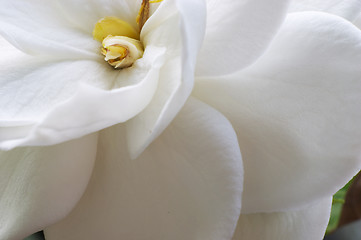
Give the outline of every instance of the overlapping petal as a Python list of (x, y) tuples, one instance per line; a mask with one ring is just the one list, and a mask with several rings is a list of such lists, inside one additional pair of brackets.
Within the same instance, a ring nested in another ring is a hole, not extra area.
[[(1, 105), (0, 134), (0, 147), (4, 149), (10, 149), (17, 146), (40, 145), (51, 145), (86, 135), (112, 125), (129, 120), (145, 108), (152, 98), (157, 87), (160, 69), (164, 61), (164, 49), (159, 47), (148, 47), (145, 52), (143, 58), (136, 62), (133, 67), (120, 71), (115, 71), (100, 59), (100, 62), (86, 60), (72, 61), (49, 62), (24, 56), (19, 53), (14, 55), (14, 51), (8, 51), (7, 60), (16, 65), (10, 65), (6, 68), (1, 70), (0, 101)], [(19, 70), (19, 64), (24, 65)]]
[(361, 167), (361, 111), (361, 67), (361, 32), (353, 24), (334, 15), (314, 12), (303, 12), (289, 15), (278, 36), (266, 54), (250, 68), (224, 79), (204, 79), (197, 82), (194, 94), (223, 113), (231, 122), (236, 129), (245, 166), (245, 186), (242, 211), (246, 213), (269, 211), (280, 211), (297, 208), (323, 197), (332, 195), (348, 181)]
[(354, 23), (360, 30), (361, 28), (361, 12), (358, 17), (355, 19)]
[(99, 58), (98, 51), (98, 42), (93, 40), (92, 33), (94, 26), (99, 19), (108, 16), (114, 16), (123, 19), (138, 29), (135, 20), (140, 7), (141, 1), (129, 0), (121, 1), (103, 0), (99, 1), (93, 0), (88, 1), (82, 0), (60, 0), (50, 1), (45, 3), (40, 0), (32, 0), (31, 2), (24, 0), (13, 1), (1, 0), (0, 19), (0, 34), (18, 48), (27, 53), (44, 57), (60, 59), (95, 59)]
[(203, 103), (190, 99), (171, 124), (142, 154), (139, 158), (131, 160), (127, 153), (126, 142), (124, 136), (124, 129), (121, 124), (102, 131), (99, 138), (99, 148), (94, 173), (87, 191), (73, 212), (63, 221), (46, 229), (45, 233), (48, 240), (109, 239), (123, 239), (152, 240), (167, 239), (178, 240), (207, 239), (212, 240), (231, 239), (240, 212), (243, 170), (241, 157), (235, 133), (229, 122), (219, 113)]
[(241, 214), (235, 233), (233, 240), (262, 240), (266, 239), (283, 240), (288, 240), (323, 239), (324, 234), (328, 223), (331, 208), (332, 198), (328, 197), (302, 209), (295, 211), (283, 212), (267, 213), (249, 214), (247, 215)]
[[(22, 92), (26, 92), (24, 101), (31, 99), (31, 103), (37, 103), (41, 100), (48, 100), (39, 105), (33, 104), (26, 104), (30, 108), (35, 108), (42, 113), (34, 112), (30, 113), (37, 116), (36, 120), (28, 116), (22, 116), (15, 119), (14, 112), (21, 112), (16, 108), (8, 107), (12, 112), (2, 117), (0, 129), (4, 134), (2, 140), (9, 141), (1, 145), (4, 149), (20, 145), (34, 145), (53, 144), (87, 134), (120, 122), (124, 122), (133, 117), (145, 108), (150, 101), (149, 108), (128, 124), (129, 145), (133, 156), (139, 155), (151, 141), (159, 135), (175, 116), (190, 94), (193, 84), (193, 75), (196, 56), (202, 40), (205, 27), (205, 7), (203, 1), (183, 1), (169, 0), (163, 2), (145, 25), (142, 32), (141, 39), (145, 46), (145, 54), (143, 58), (137, 61), (132, 68), (120, 71), (114, 71), (97, 62), (78, 61), (71, 65), (61, 62), (57, 65), (52, 62), (46, 62), (48, 57), (41, 60), (50, 65), (49, 69), (39, 68), (39, 64), (29, 64), (23, 71), (10, 75), (16, 67), (2, 73), (16, 79), (25, 79), (32, 83), (24, 88), (24, 82), (18, 81), (11, 84), (6, 84), (8, 93), (14, 92), (11, 88), (17, 84), (21, 86)], [(77, 15), (71, 10), (66, 14), (75, 18), (63, 22), (84, 22), (87, 15), (93, 19), (95, 15), (108, 15), (120, 7), (122, 8), (126, 19), (132, 14), (135, 22), (134, 3), (126, 2), (122, 6), (112, 7), (113, 2), (101, 6), (97, 3), (92, 1), (88, 3), (77, 1), (87, 7)], [(52, 3), (48, 6), (36, 8), (42, 16), (33, 20), (45, 21), (49, 18), (49, 23), (43, 25), (45, 32), (59, 23), (57, 16), (46, 12), (47, 8), (52, 8), (54, 4), (60, 4), (63, 9), (73, 9), (75, 2), (67, 1), (59, 3)], [(37, 86), (41, 86), (45, 80), (46, 84), (42, 91), (43, 95), (37, 98), (38, 92), (30, 90)], [(80, 82), (84, 79), (108, 86), (100, 88)], [(29, 32), (36, 24), (30, 20), (28, 25), (18, 24)], [(23, 35), (21, 41), (30, 46), (34, 45), (32, 38), (27, 38)], [(65, 72), (63, 80), (51, 85), (52, 79), (59, 79), (59, 73)], [(65, 23), (64, 30), (59, 27), (59, 33), (71, 36), (67, 34), (68, 27)], [(52, 95), (51, 89), (62, 88), (61, 94)], [(3, 17), (7, 21), (14, 24), (10, 16), (4, 13)], [(17, 13), (25, 10), (20, 1)], [(41, 32), (33, 31), (39, 37), (47, 37)], [(53, 38), (62, 42), (62, 38), (55, 34)], [(22, 34), (15, 27), (14, 34)], [(56, 48), (66, 55), (66, 52), (55, 45)], [(9, 83), (11, 79), (5, 77), (4, 81)], [(98, 13), (91, 15), (88, 11), (94, 11)], [(43, 76), (38, 76), (34, 71), (38, 71)], [(40, 44), (48, 45), (40, 40)], [(20, 113), (26, 115), (26, 110)], [(34, 1), (34, 5), (40, 4)], [(163, 66), (164, 61), (168, 62)]]
[(45, 3), (40, 0), (27, 1), (23, 0), (13, 1), (1, 0), (0, 19), (0, 34), (15, 46), (21, 50), (30, 54), (48, 58), (65, 59), (95, 59), (98, 57), (97, 50), (97, 42), (89, 35), (74, 27), (74, 23), (66, 20), (63, 16), (56, 1), (50, 1)]
[(205, 27), (205, 6), (203, 0), (168, 0), (161, 3), (158, 9), (151, 17), (145, 25), (140, 36), (146, 47), (153, 46), (167, 46), (165, 65), (161, 69), (158, 87), (153, 99), (144, 111), (127, 123), (127, 128), (128, 142), (131, 155), (135, 159), (168, 125), (182, 107), (192, 91), (194, 79), (194, 71), (196, 59), (203, 38)]
[(261, 56), (266, 49), (277, 32), (285, 17), (288, 5), (288, 0), (207, 0), (207, 28), (204, 42), (202, 46), (198, 61), (196, 73), (199, 76), (208, 76), (229, 74), (248, 66)]
[(73, 208), (82, 195), (85, 190), (93, 168), (94, 161), (96, 156), (97, 134), (93, 134), (82, 138), (49, 147), (40, 147), (18, 148), (15, 150), (4, 152), (0, 151), (0, 239), (22, 239), (30, 234), (43, 229), (43, 228), (56, 222), (65, 217)]
[(358, 16), (361, 11), (361, 0), (341, 0), (343, 1), (337, 0), (293, 0), (290, 5), (289, 12), (310, 11), (320, 11), (329, 13), (334, 14), (349, 20), (352, 21)]
[[(141, 4), (142, 0), (124, 0), (120, 1), (116, 0), (56, 0), (54, 1), (57, 6), (58, 11), (61, 12), (63, 18), (73, 26), (85, 33), (91, 36), (95, 24), (102, 18), (109, 16), (113, 16), (121, 19), (127, 22), (131, 25), (138, 30), (138, 27), (136, 21), (136, 17), (139, 11)], [(153, 3), (151, 8), (154, 8)]]

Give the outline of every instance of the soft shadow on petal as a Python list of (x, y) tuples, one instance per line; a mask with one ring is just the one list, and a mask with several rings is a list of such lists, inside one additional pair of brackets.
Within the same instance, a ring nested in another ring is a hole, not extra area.
[(332, 198), (328, 197), (302, 209), (296, 211), (282, 212), (268, 213), (248, 214), (250, 215), (241, 214), (234, 236), (232, 240), (307, 240), (322, 240), (326, 230), (330, 214)]
[(92, 0), (55, 0), (58, 10), (62, 14), (63, 18), (74, 26), (90, 36), (92, 36), (92, 32), (95, 24), (102, 18), (109, 16), (113, 16), (123, 20), (127, 22), (132, 25), (136, 29), (138, 29), (136, 18), (138, 14), (141, 4), (141, 0)]
[(0, 34), (19, 49), (27, 53), (44, 57), (59, 59), (93, 59), (98, 58), (97, 49), (98, 42), (95, 41), (90, 34), (86, 34), (79, 29), (75, 28), (74, 22), (67, 21), (60, 9), (56, 1), (50, 1), (34, 0), (30, 2), (25, 0), (9, 1), (5, 0), (1, 0), (0, 19)]
[(361, 12), (358, 17), (357, 17), (353, 23), (360, 29), (361, 29)]
[(343, 1), (337, 0), (293, 0), (290, 5), (289, 12), (312, 11), (318, 11), (325, 12), (337, 15), (346, 19), (352, 21), (358, 16), (361, 11), (361, 0), (341, 0)]
[(89, 240), (110, 239), (151, 240), (167, 239), (178, 240), (194, 240), (198, 239), (217, 240), (229, 240), (232, 236), (240, 213), (243, 174), (242, 163), (236, 136), (230, 123), (218, 112), (201, 102), (194, 100), (189, 100), (185, 106), (171, 124), (142, 154), (139, 158), (133, 160), (128, 156), (123, 125), (118, 125), (104, 130), (100, 133), (97, 159), (94, 172), (87, 191), (75, 209), (65, 220), (44, 230), (47, 240), (74, 240), (85, 239)]
[(165, 47), (166, 49), (164, 66), (160, 69), (160, 76), (157, 89), (153, 99), (144, 111), (127, 123), (127, 128), (128, 142), (131, 156), (135, 158), (164, 130), (181, 108), (189, 96), (193, 86), (195, 61), (203, 38), (205, 27), (205, 5), (202, 0), (168, 0), (161, 3), (159, 7), (144, 26), (141, 34), (141, 38), (146, 48), (152, 47)]
[(83, 60), (84, 61), (65, 61), (53, 62), (41, 61), (25, 55), (10, 46), (4, 44), (4, 55), (8, 61), (1, 61), (2, 68), (0, 72), (0, 107), (2, 111), (0, 117), (0, 149), (10, 149), (17, 146), (42, 145), (48, 145), (55, 144), (75, 138), (80, 137), (118, 123), (127, 121), (143, 110), (151, 100), (156, 90), (160, 69), (164, 62), (164, 48), (148, 47), (142, 59), (138, 60), (132, 67), (119, 71), (115, 70), (102, 60), (100, 62)]
[(97, 134), (93, 134), (88, 136), (58, 145), (47, 147), (41, 147), (19, 148), (8, 152), (0, 151), (0, 239), (22, 239), (31, 234), (40, 230), (49, 225), (53, 224), (66, 216), (73, 208), (82, 195), (87, 185), (90, 178), (96, 156)]
[(289, 0), (207, 0), (207, 26), (205, 39), (200, 52), (196, 72), (196, 76), (208, 76), (229, 74), (242, 69), (250, 65), (260, 57), (269, 45), (279, 29), (285, 17)]
[(195, 88), (194, 95), (221, 112), (230, 120), (237, 132), (245, 168), (245, 186), (242, 209), (243, 213), (278, 211), (297, 208), (323, 197), (332, 195), (352, 178), (361, 169), (361, 67), (361, 32), (349, 22), (331, 14), (308, 12), (290, 14), (278, 36), (266, 54), (251, 68), (223, 79), (199, 80)]

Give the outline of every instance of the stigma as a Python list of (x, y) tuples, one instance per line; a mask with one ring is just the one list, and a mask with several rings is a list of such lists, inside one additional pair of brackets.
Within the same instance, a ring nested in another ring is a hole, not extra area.
[(130, 67), (134, 64), (136, 60), (142, 57), (144, 50), (143, 45), (139, 39), (139, 32), (134, 29), (130, 24), (122, 20), (115, 17), (106, 17), (99, 20), (96, 24), (93, 31), (93, 35), (94, 39), (102, 43), (102, 47), (100, 51), (104, 56), (104, 60), (112, 66), (117, 69), (121, 69)]
[(112, 66), (117, 69), (126, 68), (132, 66), (135, 61), (143, 56), (143, 52), (144, 52), (142, 43), (138, 40), (131, 38), (123, 36), (116, 36), (108, 35), (102, 42), (102, 46), (101, 53), (105, 56), (104, 60), (108, 62)]

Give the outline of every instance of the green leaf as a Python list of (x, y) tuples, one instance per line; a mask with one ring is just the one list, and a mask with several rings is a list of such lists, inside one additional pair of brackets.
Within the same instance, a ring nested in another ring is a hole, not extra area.
[(41, 231), (39, 232), (38, 232), (29, 236), (24, 239), (25, 240), (45, 240), (45, 239), (44, 235), (42, 231)]
[(335, 230), (336, 230), (339, 222), (343, 206), (344, 205), (347, 192), (352, 183), (354, 179), (353, 177), (342, 189), (340, 189), (333, 197), (332, 206), (330, 219), (329, 222), (326, 232), (326, 235), (329, 234)]

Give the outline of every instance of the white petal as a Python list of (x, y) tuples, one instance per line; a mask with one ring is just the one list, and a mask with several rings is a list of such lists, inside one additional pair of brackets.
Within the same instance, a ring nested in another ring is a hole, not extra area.
[(46, 56), (59, 59), (78, 59), (80, 58), (93, 59), (98, 57), (97, 50), (97, 42), (93, 40), (91, 35), (86, 33), (75, 27), (74, 23), (69, 21), (65, 18), (56, 1), (49, 1), (45, 2), (41, 0), (34, 0), (30, 2), (25, 0), (9, 1), (5, 0), (1, 0), (0, 19), (0, 34), (15, 46), (23, 51), (33, 55), (37, 55)]
[(138, 60), (132, 67), (119, 71), (114, 70), (101, 59), (100, 63), (93, 61), (81, 61), (47, 62), (23, 56), (19, 53), (14, 54), (10, 51), (6, 56), (11, 64), (3, 64), (0, 73), (0, 106), (2, 111), (0, 117), (0, 149), (10, 149), (17, 146), (42, 145), (55, 144), (85, 135), (115, 124), (129, 120), (145, 108), (152, 98), (157, 87), (159, 72), (164, 60), (164, 49), (150, 46), (146, 50), (142, 59)]
[(62, 15), (67, 21), (71, 23), (77, 28), (90, 35), (91, 35), (94, 27), (97, 22), (101, 19), (107, 16), (113, 16), (123, 20), (127, 22), (132, 25), (136, 29), (138, 29), (136, 18), (138, 14), (141, 4), (141, 0), (93, 0), (55, 0), (57, 3), (57, 8), (61, 11)]
[(361, 12), (354, 22), (355, 25), (360, 29), (361, 29)]
[(241, 1), (229, 0), (207, 0), (207, 26), (205, 39), (198, 60), (196, 73), (198, 76), (223, 75), (239, 70), (251, 64), (262, 55), (277, 32), (284, 19), (288, 4), (288, 0), (245, 0)]
[(66, 216), (73, 208), (82, 195), (90, 178), (94, 163), (96, 153), (97, 135), (93, 134), (80, 139), (49, 147), (42, 147), (20, 148), (6, 152), (0, 152), (0, 235), (0, 239), (22, 239), (34, 232), (38, 231), (49, 225), (53, 224)]
[(290, 5), (289, 12), (310, 11), (320, 11), (329, 13), (337, 15), (349, 20), (352, 21), (356, 18), (361, 11), (361, 0), (341, 0), (343, 1), (337, 0), (293, 0)]
[(149, 106), (139, 115), (127, 123), (128, 142), (130, 151), (133, 158), (137, 157), (167, 126), (182, 107), (193, 88), (194, 72), (195, 61), (203, 36), (205, 24), (205, 7), (202, 0), (168, 0), (161, 3), (157, 10), (144, 26), (141, 36), (146, 48), (151, 46), (166, 47), (166, 55), (165, 64), (161, 70), (160, 77), (157, 90)]
[(331, 208), (332, 198), (327, 198), (297, 211), (251, 214), (247, 215), (241, 214), (233, 240), (265, 240), (263, 239), (272, 240), (321, 240), (323, 239), (328, 222)]
[(297, 208), (323, 197), (332, 195), (357, 173), (361, 167), (361, 110), (361, 32), (350, 23), (337, 16), (321, 13), (304, 12), (295, 14), (290, 14), (285, 24), (267, 53), (249, 69), (224, 79), (199, 80), (195, 89), (195, 95), (220, 111), (230, 120), (237, 132), (245, 166), (245, 186), (242, 211), (246, 213), (269, 211), (280, 211)]
[(44, 230), (47, 240), (73, 240), (85, 239), (89, 240), (114, 239), (157, 240), (161, 239), (186, 240), (206, 239), (211, 240), (228, 240), (232, 237), (240, 211), (243, 172), (241, 158), (235, 133), (229, 122), (215, 110), (200, 102), (191, 99), (186, 105), (168, 128), (143, 153), (139, 158), (132, 160), (127, 153), (123, 127), (118, 125), (105, 130), (100, 133), (98, 155), (93, 176), (86, 193), (73, 212), (63, 221)]

